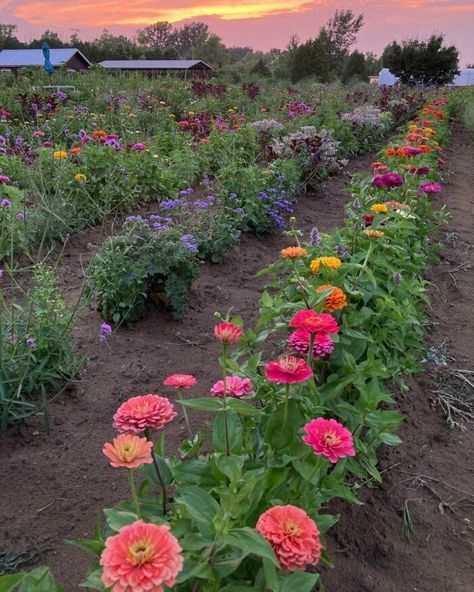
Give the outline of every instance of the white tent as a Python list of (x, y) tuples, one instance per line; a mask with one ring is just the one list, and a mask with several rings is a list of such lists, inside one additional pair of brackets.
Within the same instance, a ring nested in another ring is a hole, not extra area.
[(381, 86), (393, 86), (397, 83), (399, 79), (394, 75), (392, 74), (388, 68), (384, 68), (380, 71), (378, 79), (378, 85)]
[(460, 69), (460, 74), (455, 77), (452, 82), (449, 86), (474, 86), (474, 68)]

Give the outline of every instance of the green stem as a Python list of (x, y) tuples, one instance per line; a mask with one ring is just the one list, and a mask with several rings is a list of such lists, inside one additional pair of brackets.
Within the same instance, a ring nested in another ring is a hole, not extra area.
[[(151, 450), (151, 454), (155, 470), (162, 489), (162, 507), (163, 515), (165, 516), (167, 512), (167, 496), (165, 483), (158, 465), (154, 450), (154, 445)], [(145, 436), (147, 440), (153, 443), (149, 429), (145, 429)]]
[(289, 391), (289, 384), (285, 384), (285, 393), (284, 408), (283, 429), (285, 430), (287, 425), (288, 411)]
[(227, 406), (227, 371), (226, 367), (227, 353), (227, 344), (223, 342), (223, 376), (224, 394), (223, 399), (224, 407), (223, 405), (224, 421), (225, 439), (226, 451), (226, 455), (230, 457), (231, 451), (230, 453), (229, 434), (228, 429)]
[[(187, 410), (185, 405), (182, 405), (182, 408), (185, 420), (189, 435), (191, 439), (193, 435), (192, 433), (188, 415)], [(181, 402), (183, 401), (182, 392), (181, 394), (182, 389), (178, 387), (177, 391), (178, 393), (178, 397)]]
[(129, 485), (133, 502), (135, 506), (136, 512), (139, 518), (141, 518), (141, 513), (137, 494), (133, 475), (133, 470), (129, 469), (128, 470), (128, 475)]
[(313, 333), (311, 333), (310, 336), (309, 348), (308, 352), (307, 361), (308, 367), (309, 365), (312, 369), (313, 358), (314, 344), (316, 335)]

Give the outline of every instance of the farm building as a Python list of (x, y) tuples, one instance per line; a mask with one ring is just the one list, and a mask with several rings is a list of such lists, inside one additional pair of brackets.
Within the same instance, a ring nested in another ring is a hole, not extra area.
[(119, 73), (139, 72), (151, 75), (173, 75), (185, 78), (206, 78), (210, 76), (213, 68), (201, 60), (107, 60), (100, 63), (106, 70)]
[[(42, 49), (5, 49), (0, 52), (0, 70), (9, 70), (15, 72), (21, 68), (28, 67), (43, 67), (45, 60)], [(89, 61), (78, 49), (72, 48), (63, 48), (61, 49), (50, 49), (50, 62), (56, 68), (60, 66), (64, 66), (71, 70), (79, 71), (88, 69), (91, 65)]]

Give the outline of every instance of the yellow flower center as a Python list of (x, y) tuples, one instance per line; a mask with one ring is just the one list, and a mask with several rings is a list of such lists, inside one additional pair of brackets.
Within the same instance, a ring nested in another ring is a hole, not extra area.
[(136, 452), (136, 447), (132, 442), (123, 443), (123, 444), (117, 448), (117, 452), (119, 456), (122, 461), (128, 462), (135, 459), (137, 451)]
[(340, 444), (340, 439), (336, 434), (332, 432), (329, 432), (325, 434), (323, 438), (324, 442), (327, 446), (334, 446)]
[(140, 566), (150, 562), (153, 558), (155, 550), (153, 544), (149, 541), (138, 541), (129, 546), (129, 560), (132, 565), (136, 566)]
[(288, 520), (284, 525), (284, 531), (286, 535), (294, 536), (300, 534), (300, 528), (298, 524), (291, 520)]

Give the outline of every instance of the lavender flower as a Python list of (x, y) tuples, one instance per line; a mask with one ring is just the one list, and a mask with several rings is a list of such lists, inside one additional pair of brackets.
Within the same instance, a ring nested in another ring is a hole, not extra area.
[(210, 205), (207, 201), (199, 200), (193, 202), (193, 205), (198, 208), (203, 209), (208, 209)]
[(345, 259), (349, 256), (349, 252), (343, 245), (339, 244), (337, 246), (336, 244), (335, 251), (336, 255), (341, 259)]
[(313, 227), (313, 228), (310, 233), (309, 240), (310, 245), (317, 247), (321, 245), (321, 237), (319, 231), (317, 227)]
[(35, 339), (31, 337), (30, 337), (26, 339), (26, 343), (28, 346), (28, 347), (32, 348), (32, 349), (36, 347), (37, 344), (36, 343)]
[(11, 206), (11, 201), (6, 198), (5, 198), (0, 201), (0, 206), (3, 208), (7, 208)]
[(403, 277), (401, 273), (400, 272), (396, 272), (393, 276), (393, 281), (398, 284), (403, 280)]
[(198, 248), (197, 239), (191, 234), (186, 234), (180, 237), (181, 242), (184, 246), (188, 250), (193, 253), (197, 253), (198, 252)]
[(99, 334), (99, 341), (103, 343), (106, 339), (108, 335), (112, 334), (112, 327), (108, 324), (106, 323), (102, 323), (100, 328), (101, 330)]

